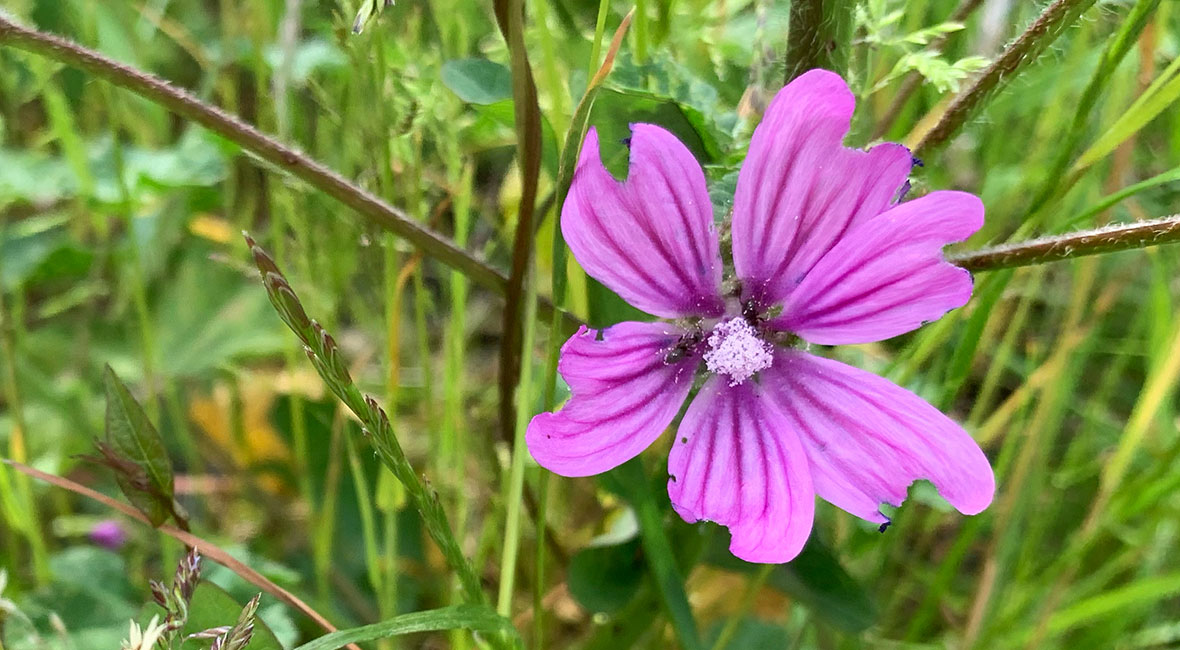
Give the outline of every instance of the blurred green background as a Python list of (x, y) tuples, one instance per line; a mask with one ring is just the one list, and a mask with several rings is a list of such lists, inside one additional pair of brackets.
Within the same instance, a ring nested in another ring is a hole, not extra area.
[[(103, 431), (103, 365), (113, 367), (162, 433), (177, 473), (176, 491), (197, 531), (345, 627), (457, 601), (454, 585), (413, 511), (273, 312), (239, 233), (245, 228), (276, 257), (309, 312), (335, 334), (358, 384), (384, 403), (410, 459), (438, 492), (462, 544), (487, 586), (498, 583), (509, 451), (498, 433), (495, 381), (503, 302), (286, 173), (141, 98), (42, 57), (0, 49), (0, 454), (118, 496), (110, 471), (83, 460)], [(791, 565), (762, 569), (727, 556), (723, 530), (685, 524), (661, 503), (706, 648), (1164, 648), (1180, 646), (1180, 441), (1175, 390), (1180, 364), (1179, 251), (1164, 247), (977, 275), (973, 302), (916, 333), (880, 344), (840, 348), (835, 354), (909, 387), (966, 425), (997, 468), (997, 501), (978, 517), (960, 517), (920, 482), (886, 534), (826, 504), (819, 507), (812, 545)], [(504, 269), (509, 267), (520, 195), (509, 58), (488, 3), (404, 0), (389, 8), (329, 0), (8, 0), (2, 11), (177, 84), (291, 144)], [(1180, 203), (1180, 9), (1175, 2), (1093, 1), (1040, 58), (1003, 83), (957, 137), (915, 169), (914, 190), (963, 189), (984, 197), (988, 223), (961, 251), (1008, 239), (1172, 214)], [(674, 130), (705, 165), (719, 213), (724, 214), (752, 128), (783, 79), (789, 5), (786, 1), (643, 0), (592, 116), (612, 169), (623, 172), (628, 122), (655, 122)], [(0, 643), (5, 648), (111, 648), (153, 613), (146, 581), (171, 576), (182, 545), (101, 505), (4, 469), (0, 510)], [(677, 644), (638, 543), (628, 500), (606, 481), (552, 479), (533, 465), (525, 476), (532, 495), (548, 482), (546, 553), (536, 555), (536, 526), (525, 524), (511, 617), (519, 629), (543, 632), (542, 647), (668, 647)], [(1000, 0), (860, 0), (852, 12), (848, 78), (859, 100), (849, 145), (885, 139), (914, 145), (962, 88), (1045, 8), (1041, 3)], [(589, 78), (598, 4), (585, 0), (527, 0), (525, 34), (544, 113), (541, 199), (553, 195), (561, 144)], [(599, 326), (627, 317), (618, 300), (571, 266), (568, 308)], [(260, 614), (278, 643), (290, 649), (318, 634), (313, 623), (267, 596)], [(548, 201), (537, 233), (537, 287), (548, 294), (554, 206)], [(472, 637), (458, 633), (406, 636), (384, 647), (473, 647)], [(206, 576), (242, 604), (258, 589), (208, 562)], [(126, 544), (109, 550), (88, 538), (95, 524), (113, 517), (126, 529)], [(665, 440), (643, 456), (657, 493), (664, 479)], [(630, 5), (604, 1), (608, 38)], [(1128, 54), (1109, 71), (1102, 64), (1119, 37)], [(546, 353), (540, 344), (529, 362), (540, 377)], [(1127, 27), (1135, 10), (1148, 17), (1140, 30)]]

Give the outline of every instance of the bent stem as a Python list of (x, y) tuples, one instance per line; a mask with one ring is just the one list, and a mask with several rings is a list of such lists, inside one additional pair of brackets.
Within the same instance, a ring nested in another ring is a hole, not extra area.
[[(81, 69), (119, 87), (130, 91), (210, 130), (281, 170), (298, 178), (317, 190), (351, 208), (371, 223), (405, 240), (423, 252), (462, 273), (476, 283), (501, 295), (507, 292), (508, 278), (503, 272), (412, 218), (404, 212), (345, 178), (335, 171), (234, 116), (160, 79), (60, 37), (20, 26), (0, 13), (0, 45), (5, 45)], [(539, 315), (548, 319), (555, 307), (543, 299), (538, 306)], [(564, 317), (574, 328), (581, 323), (574, 317), (565, 313)]]
[(1003, 83), (1010, 83), (1022, 69), (1039, 57), (1073, 21), (1094, 4), (1095, 0), (1056, 0), (985, 70), (971, 86), (958, 95), (933, 128), (925, 134), (914, 148), (914, 154), (923, 159), (935, 150), (948, 143), (951, 139), (983, 103), (985, 99)]
[[(870, 140), (876, 140), (885, 137), (900, 115), (911, 97), (925, 81), (925, 77), (919, 72), (915, 70), (907, 74), (904, 78), (902, 84), (870, 136)], [(961, 3), (947, 19), (948, 22), (963, 23), (979, 6), (983, 4), (983, 0), (962, 0)], [(931, 40), (927, 48), (932, 51), (942, 51), (943, 47), (950, 38), (951, 31), (940, 35)]]
[(948, 256), (948, 261), (968, 270), (975, 272), (1034, 265), (1049, 262), (1160, 245), (1180, 241), (1180, 214), (1158, 219), (1110, 226), (1062, 235), (1054, 235), (1026, 241), (986, 248), (956, 255)]

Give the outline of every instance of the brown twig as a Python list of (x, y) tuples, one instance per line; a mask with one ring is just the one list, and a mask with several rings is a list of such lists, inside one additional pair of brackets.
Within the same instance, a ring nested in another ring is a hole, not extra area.
[(498, 25), (509, 51), (513, 86), (514, 121), (517, 138), (517, 149), (522, 189), (514, 238), (511, 271), (505, 290), (506, 305), (502, 319), (503, 327), (499, 369), (500, 431), (503, 440), (512, 442), (515, 419), (515, 407), (513, 398), (520, 374), (524, 310), (525, 284), (530, 266), (534, 238), (533, 225), (539, 181), (542, 147), (541, 115), (537, 91), (524, 37), (524, 9), (521, 0), (494, 0), (494, 11)]

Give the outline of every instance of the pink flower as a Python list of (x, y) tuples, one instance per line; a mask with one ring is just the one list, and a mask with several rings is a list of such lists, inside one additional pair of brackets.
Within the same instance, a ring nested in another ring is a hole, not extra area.
[(100, 521), (93, 526), (89, 532), (89, 539), (96, 545), (112, 550), (119, 550), (126, 542), (127, 536), (121, 524), (117, 521), (108, 519)]
[(750, 562), (783, 563), (798, 555), (812, 530), (815, 495), (867, 521), (888, 524), (880, 504), (901, 505), (913, 480), (928, 478), (954, 507), (966, 514), (980, 513), (993, 500), (994, 476), (985, 455), (962, 428), (918, 396), (878, 376), (791, 346), (795, 340), (825, 345), (875, 342), (908, 332), (966, 303), (972, 293), (971, 275), (943, 260), (942, 246), (967, 238), (983, 224), (983, 207), (977, 196), (942, 190), (905, 203), (897, 203), (913, 161), (902, 145), (881, 144), (866, 152), (843, 147), (854, 106), (854, 97), (838, 74), (813, 69), (779, 91), (754, 135), (737, 183), (732, 220), (733, 271), (741, 289), (723, 295), (719, 240), (701, 166), (674, 136), (653, 124), (633, 124), (628, 180), (617, 182), (601, 164), (596, 132), (589, 132), (560, 222), (568, 245), (586, 271), (639, 309), (672, 322), (623, 322), (598, 332), (584, 327), (563, 346), (559, 371), (572, 389), (572, 397), (558, 412), (537, 414), (527, 429), (527, 445), (539, 464), (566, 477), (602, 473), (638, 455), (670, 426), (703, 366), (707, 377), (681, 420), (668, 462), (668, 492), (675, 510), (687, 521), (711, 520), (730, 528), (732, 554)]

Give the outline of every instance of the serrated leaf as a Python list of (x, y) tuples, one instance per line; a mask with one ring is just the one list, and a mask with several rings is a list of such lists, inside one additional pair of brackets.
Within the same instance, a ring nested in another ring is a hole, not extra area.
[(481, 105), (491, 104), (512, 98), (511, 74), (507, 66), (482, 58), (470, 58), (448, 61), (443, 64), (441, 71), (441, 79), (444, 85), (465, 102)]
[(106, 396), (105, 426), (108, 445), (123, 458), (132, 462), (142, 469), (147, 480), (147, 486), (135, 485), (120, 473), (116, 474), (120, 487), (129, 500), (147, 516), (157, 526), (163, 523), (171, 509), (174, 492), (173, 470), (163, 440), (141, 406), (108, 364), (104, 372), (104, 385)]

